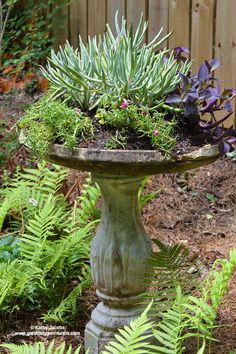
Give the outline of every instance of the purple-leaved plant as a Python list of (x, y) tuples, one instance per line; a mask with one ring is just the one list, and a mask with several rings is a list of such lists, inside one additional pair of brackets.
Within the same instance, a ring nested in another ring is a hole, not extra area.
[[(232, 150), (232, 143), (236, 141), (236, 133), (232, 126), (228, 129), (224, 129), (223, 123), (230, 117), (233, 112), (231, 102), (236, 95), (235, 89), (225, 89), (221, 92), (219, 80), (214, 77), (213, 74), (214, 70), (219, 67), (220, 64), (218, 59), (213, 59), (210, 63), (206, 61), (201, 65), (196, 75), (184, 75), (180, 73), (182, 80), (175, 91), (168, 96), (165, 101), (165, 107), (169, 106), (177, 111), (178, 117), (189, 131), (192, 136), (202, 136), (203, 139), (219, 143), (220, 150), (222, 155)], [(182, 56), (182, 53), (190, 53), (186, 48), (178, 47), (175, 50), (175, 57), (179, 60), (186, 60), (186, 58)], [(216, 118), (215, 112), (222, 112), (222, 116)]]

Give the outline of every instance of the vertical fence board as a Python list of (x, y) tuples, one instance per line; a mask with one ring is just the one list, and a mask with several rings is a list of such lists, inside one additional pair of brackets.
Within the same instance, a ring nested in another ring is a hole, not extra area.
[(148, 42), (149, 42), (153, 39), (160, 29), (162, 27), (163, 27), (163, 31), (162, 33), (163, 35), (167, 34), (168, 30), (168, 1), (164, 0), (149, 0), (148, 15), (149, 26), (148, 31)]
[[(69, 40), (69, 6), (67, 6), (63, 5), (64, 1), (65, 0), (58, 0), (58, 6), (62, 5), (61, 9), (58, 12), (56, 17), (52, 19), (53, 23), (53, 34), (54, 32), (53, 39), (53, 45), (55, 49), (58, 49), (59, 45), (63, 45), (68, 38)], [(59, 23), (61, 22), (62, 24)]]
[(191, 41), (191, 56), (194, 60), (193, 67), (194, 73), (201, 63), (205, 60), (211, 60), (213, 55), (213, 39), (214, 17), (214, 0), (193, 0), (192, 7), (192, 18)]
[(79, 39), (79, 35), (80, 35), (85, 43), (87, 40), (87, 0), (73, 0), (70, 5), (70, 42), (75, 48), (78, 47)]
[[(221, 86), (223, 90), (224, 87), (228, 88), (236, 87), (236, 23), (235, 19), (236, 15), (236, 5), (235, 0), (219, 1), (217, 1), (216, 16), (216, 26), (215, 49), (215, 57), (219, 58), (221, 63), (220, 67), (217, 71), (217, 77), (222, 81)], [(232, 115), (231, 121), (227, 124), (229, 125), (235, 122), (235, 116)]]
[(169, 46), (170, 48), (179, 46), (183, 46), (189, 48), (190, 44), (190, 10), (191, 12), (190, 4), (190, 0), (169, 0), (169, 31), (173, 30), (174, 31), (169, 40)]
[(107, 0), (107, 22), (110, 26), (113, 32), (115, 32), (115, 29), (114, 20), (116, 12), (118, 11), (118, 17), (120, 22), (122, 15), (126, 16), (125, 15), (125, 0)]
[(105, 30), (106, 18), (106, 0), (88, 0), (88, 32), (89, 36), (100, 35), (98, 34), (103, 34)]
[(134, 29), (137, 28), (141, 14), (142, 12), (145, 20), (147, 16), (146, 9), (147, 11), (147, 1), (145, 0), (127, 0), (127, 23), (130, 24), (132, 23), (134, 27)]

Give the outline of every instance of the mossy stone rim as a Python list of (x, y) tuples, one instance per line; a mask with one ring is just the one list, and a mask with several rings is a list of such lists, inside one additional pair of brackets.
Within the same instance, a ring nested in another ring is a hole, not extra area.
[(51, 162), (57, 164), (70, 168), (83, 171), (88, 171), (94, 173), (112, 175), (136, 176), (169, 173), (182, 172), (206, 165), (215, 161), (220, 157), (219, 147), (216, 145), (207, 145), (186, 154), (164, 158), (160, 152), (155, 150), (105, 150), (82, 148), (75, 148), (71, 150), (62, 145), (54, 144), (52, 146), (46, 155), (46, 160)]

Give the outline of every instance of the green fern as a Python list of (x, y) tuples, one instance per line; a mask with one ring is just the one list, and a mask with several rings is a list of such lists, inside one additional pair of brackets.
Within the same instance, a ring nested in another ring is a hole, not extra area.
[(150, 299), (154, 299), (154, 306), (157, 312), (163, 311), (166, 309), (170, 308), (176, 299), (176, 289), (179, 285), (183, 294), (188, 294), (197, 289), (199, 286), (200, 275), (202, 270), (202, 265), (198, 258), (194, 255), (190, 255), (188, 249), (183, 245), (172, 245), (174, 246), (165, 245), (160, 241), (156, 239), (152, 240), (159, 249), (158, 253), (153, 251), (152, 255), (148, 261), (153, 267), (154, 271), (152, 275), (146, 279), (147, 283), (152, 285), (144, 295), (142, 300), (146, 304)]
[(37, 259), (41, 254), (47, 240), (55, 236), (54, 230), (55, 226), (59, 224), (64, 222), (66, 217), (67, 217), (67, 213), (64, 208), (57, 204), (57, 198), (49, 195), (47, 200), (44, 206), (40, 209), (38, 213), (35, 213), (34, 218), (28, 221), (28, 225), (26, 225), (26, 233), (23, 234), (21, 238), (20, 247), (21, 256), (29, 260)]
[(88, 220), (92, 219), (99, 220), (101, 215), (100, 209), (96, 208), (96, 204), (98, 200), (101, 196), (101, 192), (99, 187), (98, 184), (93, 182), (90, 174), (86, 179), (85, 183), (83, 185), (83, 190), (82, 188), (81, 194), (78, 198), (78, 206), (79, 206), (76, 210), (76, 216), (79, 220), (80, 225), (82, 225), (87, 224)]
[(150, 349), (152, 348), (149, 341), (152, 336), (151, 332), (154, 322), (150, 322), (148, 318), (147, 314), (151, 307), (153, 303), (150, 303), (143, 313), (136, 319), (130, 322), (130, 326), (125, 326), (124, 329), (119, 329), (120, 334), (116, 334), (115, 337), (116, 341), (111, 341), (108, 346), (106, 346), (104, 351), (102, 351), (102, 354), (126, 354), (124, 353), (131, 354), (149, 354), (154, 353)]
[(218, 260), (214, 262), (213, 268), (206, 280), (202, 291), (203, 295), (202, 295), (205, 300), (211, 302), (211, 305), (215, 312), (216, 312), (219, 307), (222, 300), (228, 289), (228, 285), (236, 266), (236, 248), (230, 251), (229, 257), (229, 261), (225, 259), (226, 260)]
[[(226, 293), (228, 285), (236, 266), (236, 250), (230, 251), (230, 260), (217, 260), (212, 269), (207, 279), (201, 282), (202, 291), (201, 292), (202, 294), (199, 298), (190, 294), (186, 295), (182, 295), (180, 285), (177, 286), (175, 303), (168, 310), (162, 313), (162, 319), (157, 325), (154, 331), (154, 336), (162, 345), (158, 349), (161, 353), (176, 354), (182, 354), (184, 349), (184, 339), (191, 337), (196, 337), (198, 341), (199, 352), (203, 352), (207, 340), (209, 340), (209, 346), (212, 340), (212, 331), (215, 325), (215, 320), (218, 308), (221, 302), (222, 298)], [(217, 271), (215, 268), (220, 266), (221, 270)]]
[[(170, 354), (182, 354), (185, 350), (184, 344), (186, 339), (190, 337), (194, 337), (198, 339), (198, 345), (197, 354), (204, 354), (207, 340), (212, 340), (212, 330), (215, 325), (216, 312), (223, 296), (225, 295), (228, 285), (236, 266), (236, 250), (230, 251), (230, 260), (219, 260), (214, 264), (211, 272), (206, 281), (201, 282), (202, 290), (202, 297), (198, 297), (191, 295), (183, 294), (181, 290), (181, 286), (177, 284), (175, 299), (166, 311), (160, 314), (161, 320), (156, 323), (148, 321), (147, 312), (150, 308), (151, 304), (139, 318), (131, 323), (130, 327), (127, 327), (123, 330), (119, 330), (122, 336), (116, 335), (116, 342), (111, 342), (101, 354), (117, 354), (130, 353), (134, 354), (143, 353), (152, 353), (159, 354), (163, 353)], [(172, 247), (172, 265), (181, 260), (181, 265), (187, 253), (180, 253), (180, 248), (176, 247)], [(145, 337), (151, 329), (154, 337), (159, 344), (155, 345), (148, 344), (145, 339), (150, 340), (151, 336)], [(166, 251), (163, 245), (159, 243), (162, 251)], [(163, 261), (165, 265), (168, 258)], [(220, 266), (220, 271), (215, 270)], [(159, 291), (156, 296), (159, 298)], [(176, 251), (174, 256), (173, 249)]]
[(153, 329), (154, 336), (161, 345), (157, 345), (158, 352), (172, 354), (183, 354), (185, 349), (184, 344), (185, 338), (194, 337), (198, 338), (199, 346), (201, 342), (204, 344), (206, 339), (211, 339), (211, 330), (214, 324), (211, 318), (208, 318), (209, 313), (212, 314), (212, 310), (210, 306), (200, 299), (183, 295), (181, 292), (181, 288), (178, 286), (176, 293), (176, 299), (171, 308), (161, 314), (162, 319), (156, 326), (154, 330)]
[(11, 190), (11, 194), (10, 192), (9, 195), (6, 196), (2, 202), (0, 209), (0, 233), (2, 230), (3, 224), (5, 219), (11, 210), (19, 209), (22, 205), (22, 197), (25, 190), (22, 186), (19, 186), (18, 188)]
[(184, 296), (180, 293), (182, 292), (179, 286), (177, 289), (175, 302), (172, 307), (162, 314), (163, 317), (160, 323), (157, 324), (157, 328), (153, 332), (155, 337), (160, 344), (156, 348), (160, 353), (177, 354), (182, 354), (185, 348), (183, 346), (183, 336), (182, 338), (183, 324), (185, 319), (184, 312), (184, 304), (186, 300)]
[[(10, 217), (10, 228), (17, 231), (19, 253), (16, 260), (8, 262), (3, 260), (0, 264), (0, 311), (3, 316), (16, 312), (28, 307), (49, 308), (62, 321), (66, 321), (68, 317), (72, 318), (79, 309), (75, 304), (85, 287), (89, 286), (92, 277), (88, 271), (90, 242), (94, 228), (94, 222), (85, 222), (84, 214), (89, 217), (88, 209), (84, 210), (85, 204), (80, 206), (80, 213), (84, 226), (80, 222), (75, 208), (70, 209), (65, 197), (59, 192), (63, 181), (68, 173), (65, 169), (55, 166), (50, 169), (44, 164), (40, 164), (37, 169), (31, 169), (21, 172), (17, 171), (16, 175), (11, 182), (6, 181), (4, 187), (0, 192), (0, 198), (3, 206), (0, 210), (0, 222), (4, 222), (6, 216)], [(77, 282), (76, 287), (70, 284)]]
[[(42, 274), (42, 270), (33, 264), (28, 262), (22, 262), (19, 258), (9, 263), (2, 263), (0, 269), (0, 311), (6, 313), (7, 311), (12, 312), (15, 310), (19, 311), (21, 304), (20, 298), (26, 299), (30, 299), (35, 289), (36, 280), (40, 281)], [(16, 306), (12, 305), (17, 302)], [(16, 299), (19, 301), (15, 302)], [(40, 285), (43, 286), (43, 284)]]
[[(39, 163), (37, 169), (27, 169), (22, 172), (17, 171), (16, 176), (10, 181), (5, 181), (4, 187), (0, 192), (0, 200), (2, 203), (0, 210), (0, 231), (1, 231), (4, 220), (9, 213), (13, 219), (18, 220), (17, 227), (20, 228), (20, 223), (24, 229), (24, 221), (33, 216), (36, 210), (40, 210), (46, 201), (49, 195), (54, 195), (61, 188), (63, 180), (67, 177), (68, 171), (58, 166), (53, 166), (53, 171), (46, 167), (46, 163)], [(10, 225), (13, 226), (12, 220)]]
[(90, 271), (89, 267), (85, 267), (84, 270), (79, 278), (80, 282), (70, 293), (65, 299), (63, 299), (57, 308), (50, 310), (47, 314), (42, 316), (43, 321), (51, 321), (58, 322), (60, 323), (65, 322), (65, 317), (66, 319), (69, 314), (70, 322), (74, 314), (76, 314), (78, 310), (78, 301), (82, 296), (84, 288), (88, 287), (92, 284), (92, 280)]
[[(147, 315), (153, 303), (148, 305), (145, 311), (136, 319), (131, 322), (130, 326), (126, 326), (122, 329), (119, 329), (119, 334), (115, 334), (116, 341), (111, 341), (100, 354), (159, 354), (163, 353), (170, 354), (181, 354), (185, 351), (184, 342), (187, 337), (196, 337), (202, 341), (196, 354), (204, 354), (206, 346), (206, 340), (211, 338), (211, 331), (214, 325), (215, 314), (222, 298), (226, 292), (228, 284), (236, 266), (236, 250), (230, 251), (230, 257), (229, 261), (225, 260), (217, 261), (213, 266), (211, 273), (205, 282), (205, 286), (202, 291), (203, 297), (199, 298), (189, 295), (182, 295), (181, 288), (178, 284), (176, 291), (176, 298), (172, 306), (166, 312), (162, 313), (162, 320), (158, 323), (151, 322)], [(30, 345), (17, 346), (12, 344), (4, 344), (3, 347), (12, 350), (12, 353), (45, 353), (45, 348), (43, 348), (42, 343), (36, 343), (34, 346)], [(46, 353), (64, 353), (65, 347), (65, 343), (55, 350), (62, 350), (64, 351), (52, 352), (54, 341)], [(153, 336), (158, 342), (157, 346), (150, 344), (150, 341)], [(205, 300), (211, 297), (211, 304), (208, 304)], [(220, 271), (215, 270), (220, 265)], [(79, 353), (80, 348), (78, 348), (76, 353)], [(222, 283), (224, 285), (219, 287)], [(70, 351), (65, 353), (72, 353)]]
[(80, 346), (74, 351), (72, 351), (72, 349), (71, 344), (67, 350), (66, 349), (66, 343), (62, 342), (58, 347), (54, 348), (55, 346), (55, 340), (52, 340), (47, 348), (45, 345), (45, 343), (41, 342), (37, 342), (33, 344), (26, 344), (20, 345), (14, 344), (4, 343), (0, 345), (0, 348), (5, 348), (9, 350), (10, 350), (11, 354), (73, 354), (77, 354), (81, 353), (81, 346)]

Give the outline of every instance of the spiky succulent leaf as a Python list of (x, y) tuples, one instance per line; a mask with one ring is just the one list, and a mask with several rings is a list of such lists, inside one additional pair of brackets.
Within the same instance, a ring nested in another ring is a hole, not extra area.
[[(60, 95), (80, 106), (84, 110), (91, 109), (108, 96), (112, 95), (114, 98), (127, 97), (131, 98), (135, 103), (144, 104), (150, 107), (157, 105), (161, 99), (174, 90), (181, 81), (181, 77), (180, 72), (186, 76), (191, 64), (187, 61), (184, 63), (178, 63), (174, 57), (174, 53), (167, 50), (156, 52), (156, 48), (168, 38), (169, 34), (160, 39), (161, 30), (149, 45), (145, 45), (143, 42), (147, 29), (148, 25), (141, 16), (136, 32), (126, 29), (126, 20), (122, 17), (121, 27), (116, 17), (116, 35), (113, 35), (111, 28), (107, 24), (107, 31), (103, 37), (88, 39), (88, 43), (86, 46), (80, 37), (80, 50), (74, 50), (67, 41), (63, 49), (61, 46), (57, 54), (52, 50), (46, 69), (42, 69), (45, 76), (53, 84), (54, 90), (52, 97), (56, 98)], [(165, 55), (169, 53), (168, 57)]]

